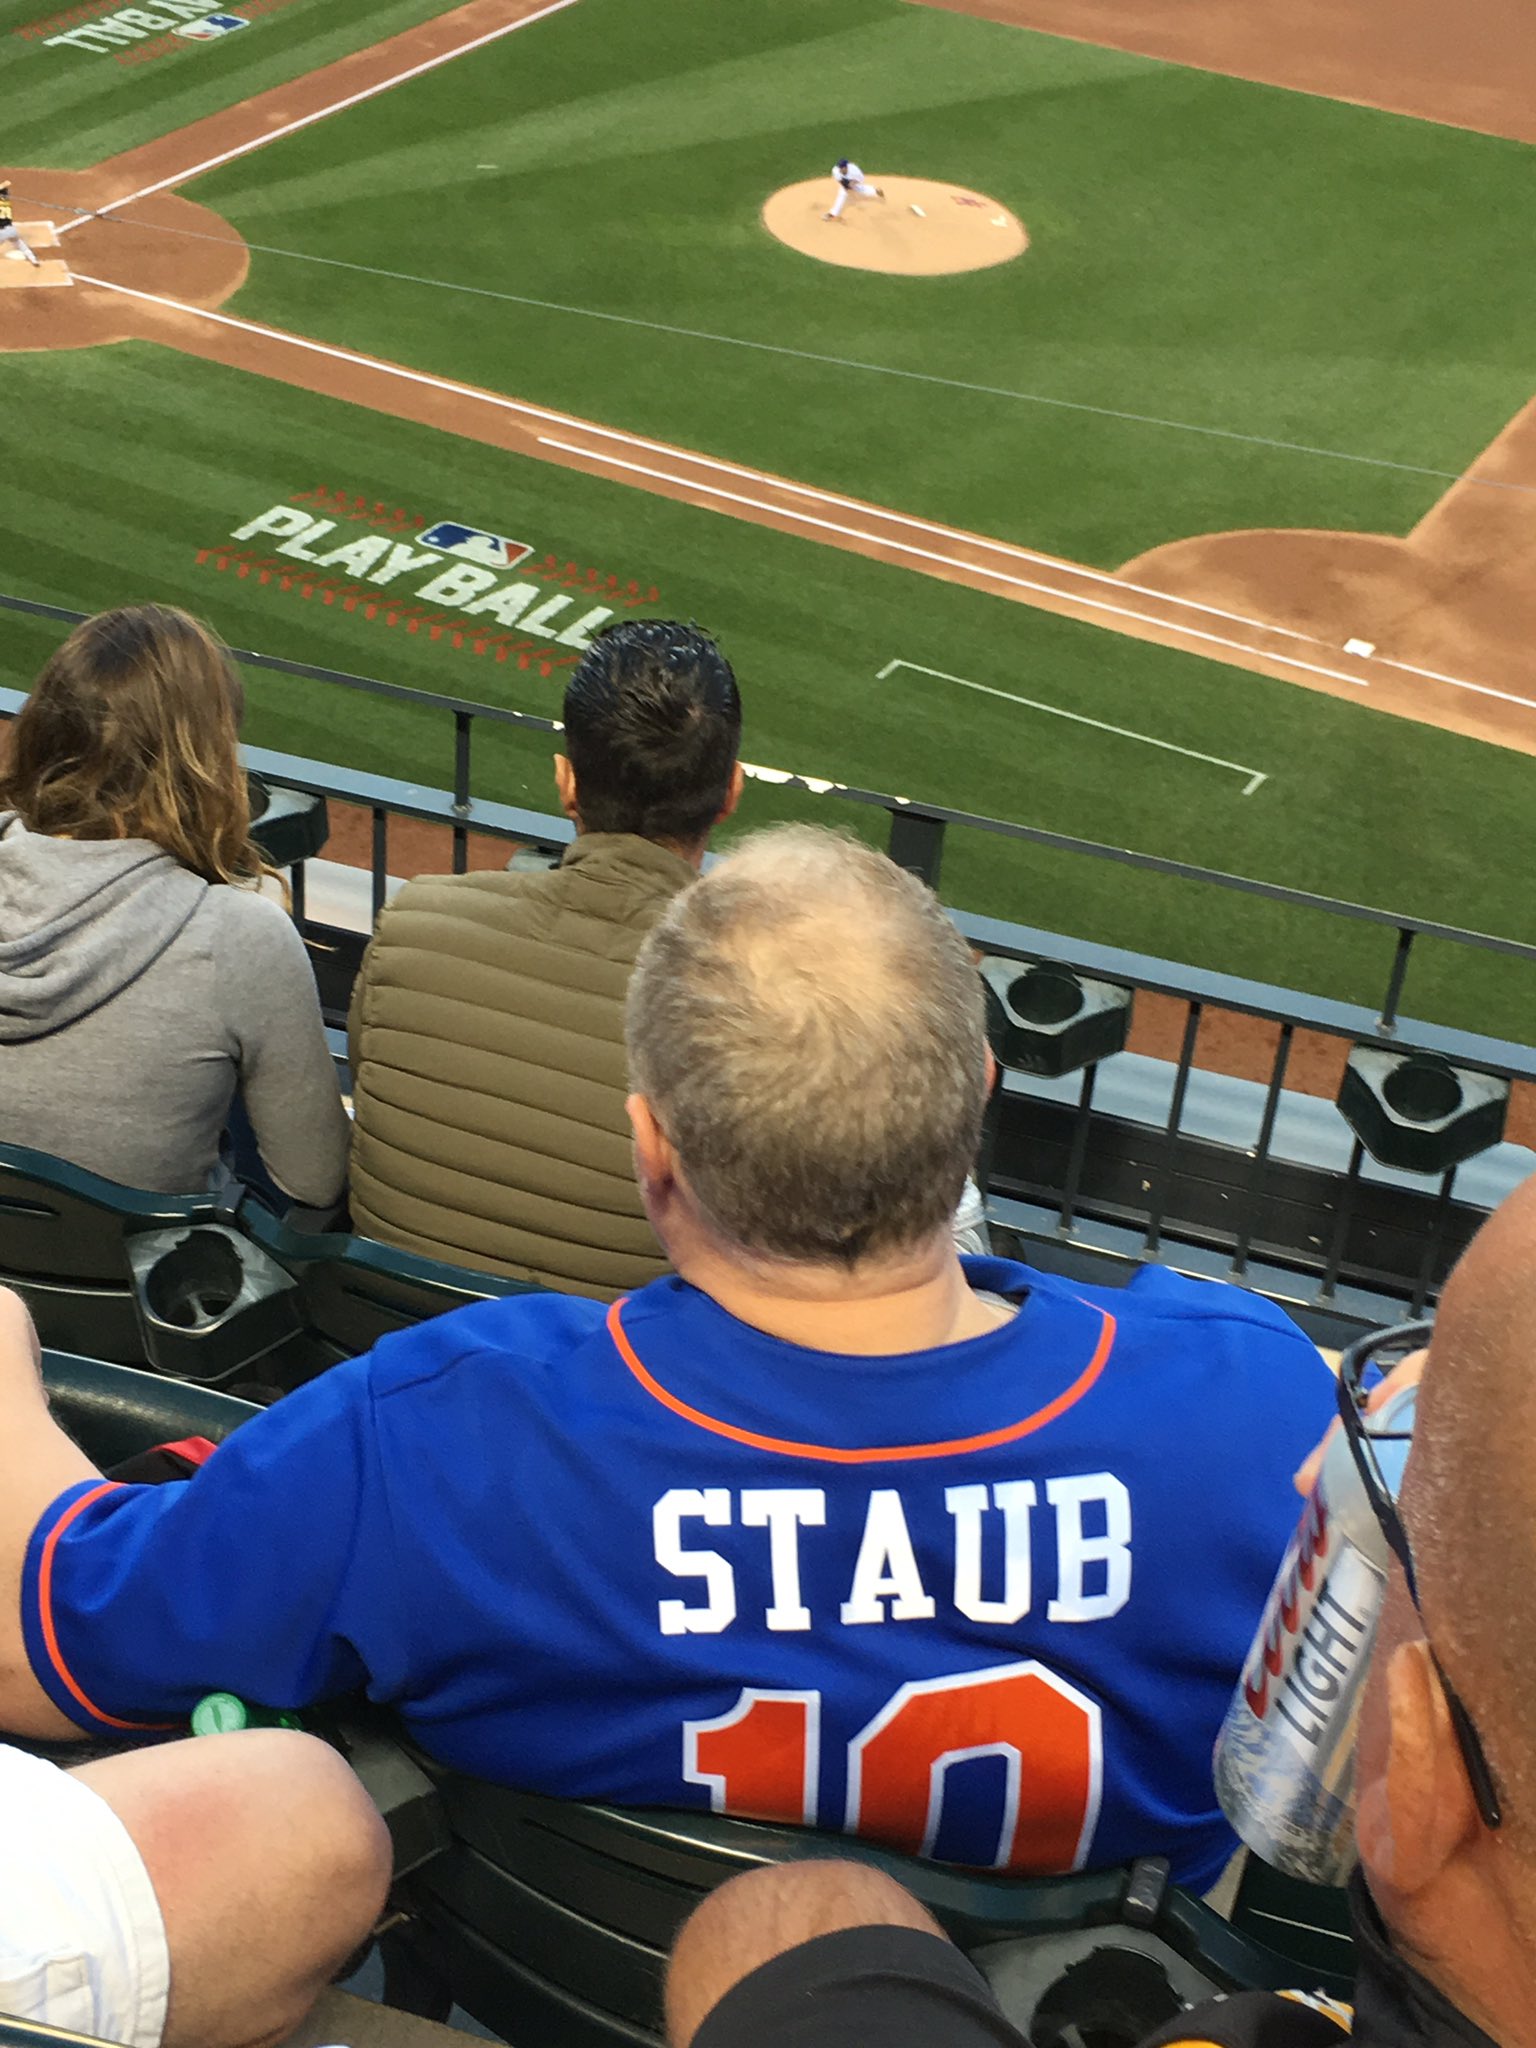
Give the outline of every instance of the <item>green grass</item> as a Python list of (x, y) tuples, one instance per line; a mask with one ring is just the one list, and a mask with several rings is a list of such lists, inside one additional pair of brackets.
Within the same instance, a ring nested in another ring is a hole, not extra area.
[[(254, 20), (243, 30), (206, 43), (176, 38), (178, 47), (150, 61), (121, 66), (113, 53), (22, 38), (15, 31), (70, 10), (47, 0), (0, 0), (0, 99), (4, 99), (4, 162), (41, 169), (81, 169), (191, 123), (447, 11), (447, 0), (289, 0), (274, 13)], [(40, 180), (27, 181), (32, 198), (47, 197)], [(25, 197), (18, 179), (17, 200)]]
[[(46, 423), (47, 460), (0, 472), (6, 588), (40, 600), (92, 609), (153, 594), (208, 615), (235, 645), (555, 716), (562, 684), (197, 564), (196, 555), (275, 502), (319, 485), (517, 535), (557, 558), (658, 586), (658, 606), (719, 632), (743, 680), (750, 760), (1001, 816), (1536, 942), (1536, 908), (1510, 848), (1523, 843), (1536, 791), (1536, 761), (1146, 644), (1123, 666), (1108, 658), (1134, 644), (1073, 622), (277, 386), (144, 344), (9, 360), (5, 372), (12, 417)], [(1351, 1000), (1373, 1001), (1384, 983), (1390, 937), (1350, 922), (1280, 911), (1261, 902), (962, 832), (950, 834), (944, 894), (966, 907)], [(345, 697), (332, 686), (252, 672), (251, 740), (441, 786), (451, 779), (451, 722), (440, 715)], [(1530, 1037), (1529, 971), (1487, 956), (1431, 957), (1410, 984), (1411, 1011), (1507, 1036)], [(877, 671), (898, 656), (1262, 769), (1272, 780), (1249, 798), (1234, 774), (905, 671), (879, 682)], [(479, 750), (478, 795), (551, 808), (547, 742), (490, 736)], [(0, 612), (0, 682), (23, 688), (59, 634), (55, 626)], [(754, 791), (747, 821), (792, 808), (875, 830), (870, 814)]]
[[(199, 181), (191, 190), (264, 250), (237, 305), (251, 315), (1105, 566), (1187, 533), (1260, 525), (1408, 530), (1444, 483), (1390, 464), (1459, 472), (1530, 396), (1536, 285), (1521, 201), (1536, 158), (1528, 147), (887, 0), (781, 0), (755, 9), (711, 0), (582, 0), (582, 5)], [(759, 226), (760, 202), (777, 185), (821, 173), (841, 147), (872, 169), (950, 177), (992, 193), (1020, 213), (1035, 239), (1021, 262), (949, 279), (894, 279), (826, 268), (779, 246)], [(1072, 408), (1103, 408), (1260, 438), (1236, 440)], [(1300, 442), (1372, 461), (1335, 460), (1260, 444)]]

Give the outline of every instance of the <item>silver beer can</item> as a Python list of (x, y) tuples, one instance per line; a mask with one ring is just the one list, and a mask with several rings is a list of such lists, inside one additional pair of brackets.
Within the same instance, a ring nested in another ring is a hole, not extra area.
[[(1390, 1554), (1343, 1433), (1335, 1432), (1275, 1583), (1217, 1742), (1214, 1780), (1221, 1807), (1243, 1842), (1268, 1863), (1294, 1877), (1326, 1885), (1342, 1885), (1355, 1864), (1355, 1740), (1365, 1681), (1385, 1593)], [(1418, 1389), (1397, 1392), (1367, 1423), (1371, 1435), (1411, 1431)], [(1378, 1445), (1378, 1464), (1396, 1495), (1409, 1445), (1403, 1435)]]

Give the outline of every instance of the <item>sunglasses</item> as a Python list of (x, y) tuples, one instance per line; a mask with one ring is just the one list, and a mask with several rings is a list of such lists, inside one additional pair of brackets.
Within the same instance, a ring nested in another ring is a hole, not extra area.
[[(1413, 1428), (1382, 1428), (1366, 1406), (1372, 1388), (1365, 1383), (1373, 1368), (1385, 1372), (1411, 1352), (1427, 1345), (1434, 1325), (1419, 1321), (1377, 1331), (1349, 1346), (1342, 1354), (1337, 1388), (1339, 1413), (1366, 1496), (1386, 1543), (1402, 1567), (1409, 1596), (1422, 1626), (1423, 1616), (1410, 1541), (1396, 1503), (1396, 1489), (1383, 1472), (1379, 1451), (1383, 1445), (1401, 1446), (1401, 1455), (1391, 1460), (1400, 1476)], [(1425, 1636), (1481, 1820), (1490, 1830), (1499, 1827), (1503, 1818), (1499, 1794), (1476, 1727), (1425, 1631)]]

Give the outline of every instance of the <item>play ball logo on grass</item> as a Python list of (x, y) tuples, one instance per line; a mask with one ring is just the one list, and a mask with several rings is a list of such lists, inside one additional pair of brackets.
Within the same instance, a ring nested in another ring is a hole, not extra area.
[(238, 15), (226, 13), (216, 13), (198, 21), (187, 23), (172, 31), (178, 35), (192, 40), (212, 40), (249, 25), (247, 19)]
[(420, 544), (491, 569), (512, 568), (533, 553), (532, 545), (444, 519), (436, 523), (420, 536)]

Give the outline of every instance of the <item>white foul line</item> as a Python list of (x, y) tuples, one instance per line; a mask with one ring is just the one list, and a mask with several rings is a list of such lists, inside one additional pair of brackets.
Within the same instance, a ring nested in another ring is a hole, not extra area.
[(540, 443), (599, 464), (665, 482), (685, 492), (702, 493), (775, 517), (863, 541), (882, 548), (1051, 598), (1063, 603), (1156, 628), (1186, 640), (1196, 640), (1364, 689), (1370, 687), (1366, 680), (1285, 655), (1271, 653), (1236, 640), (1053, 586), (949, 555), (748, 496), (546, 436), (539, 436)]
[(397, 74), (201, 162), (61, 226), (59, 232), (64, 234), (92, 218), (97, 218), (199, 176), (443, 65), (576, 3), (576, 0), (549, 0), (546, 5), (516, 21), (510, 22), (410, 67)]
[(909, 661), (898, 659), (890, 662), (878, 672), (877, 680), (884, 680), (897, 670), (903, 669), (953, 682), (968, 689), (1196, 760), (1226, 769), (1249, 778), (1240, 794), (1250, 796), (1269, 778), (1267, 773), (1081, 714)]
[[(1055, 566), (1053, 557), (1035, 558), (1004, 543), (985, 542), (957, 530), (938, 527), (782, 481), (765, 473), (739, 469), (619, 430), (604, 428), (582, 419), (224, 313), (76, 272), (77, 281), (296, 349), (354, 365), (386, 377), (467, 398), (524, 419), (555, 424), (689, 463), (738, 475), (770, 488), (786, 488), (836, 505), (869, 512), (880, 519), (938, 533), (962, 544), (995, 547)], [(1151, 625), (1164, 632), (1234, 650), (1242, 655), (1367, 689), (1366, 679), (1121, 607), (856, 528), (821, 519), (549, 437), (539, 436), (539, 441), (590, 462), (653, 477), (680, 490), (720, 497), (772, 516), (822, 528), (961, 571), (1054, 598), (1059, 602)], [(1360, 659), (1372, 666), (1418, 676), (1494, 700), (1536, 709), (1536, 699), (1377, 656)], [(1257, 632), (1302, 637), (1237, 614), (1223, 614)], [(1118, 588), (1136, 589), (1101, 571), (1072, 571), (1099, 577)], [(1194, 601), (1153, 594), (1159, 601), (1190, 606)]]

